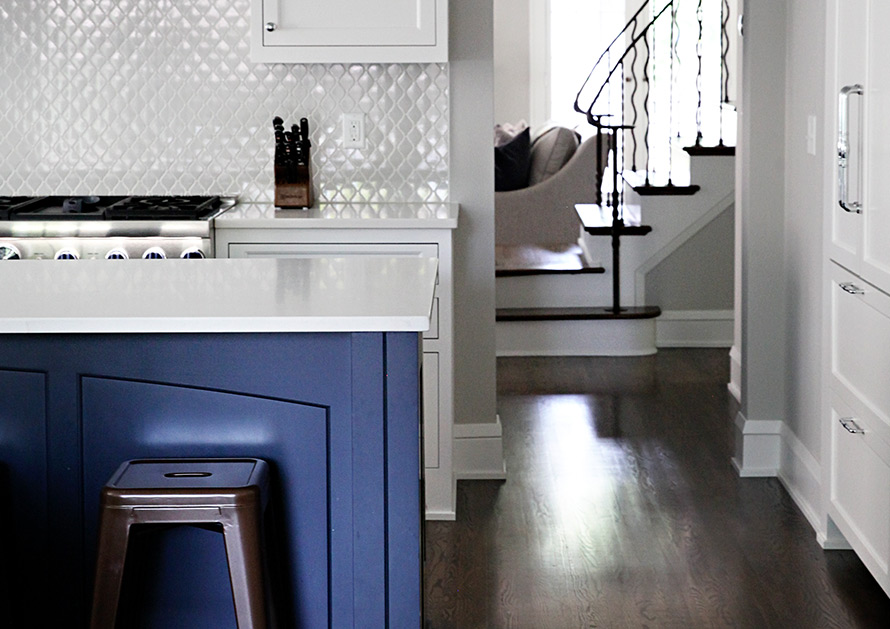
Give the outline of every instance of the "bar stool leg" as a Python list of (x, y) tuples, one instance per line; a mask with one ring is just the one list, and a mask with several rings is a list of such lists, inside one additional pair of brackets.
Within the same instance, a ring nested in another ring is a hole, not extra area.
[(223, 528), (238, 629), (264, 629), (268, 627), (265, 607), (266, 603), (262, 551), (262, 523), (259, 505), (248, 508), (223, 509)]
[(114, 629), (116, 620), (130, 530), (132, 520), (128, 509), (106, 508), (101, 510), (94, 591), (90, 629)]

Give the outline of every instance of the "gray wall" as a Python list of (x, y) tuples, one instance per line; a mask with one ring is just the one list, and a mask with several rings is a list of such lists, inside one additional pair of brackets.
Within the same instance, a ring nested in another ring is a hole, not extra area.
[[(826, 121), (825, 102), (825, 0), (788, 0), (786, 45), (787, 49), (785, 139), (785, 208), (784, 251), (786, 310), (787, 372), (785, 422), (817, 462), (821, 457), (821, 382), (820, 378), (822, 314), (822, 239), (823, 179), (821, 175), (826, 148), (821, 140)], [(817, 118), (817, 155), (808, 155), (806, 146), (807, 118), (811, 115)]]
[(748, 420), (781, 421), (785, 410), (785, 322), (784, 245), (785, 91), (786, 80), (784, 47), (787, 3), (773, 0), (745, 0), (744, 67), (737, 158), (740, 162), (736, 209), (742, 213), (741, 289), (741, 314), (742, 396), (740, 413)]
[(451, 0), (451, 17), (450, 64), (451, 86), (451, 199), (461, 204), (460, 224), (455, 234), (455, 423), (488, 423), (496, 421), (494, 266), (494, 172), (492, 143), (493, 103), (492, 0)]
[(664, 310), (733, 310), (734, 228), (734, 212), (731, 206), (699, 231), (646, 275), (645, 286), (645, 303), (658, 305)]

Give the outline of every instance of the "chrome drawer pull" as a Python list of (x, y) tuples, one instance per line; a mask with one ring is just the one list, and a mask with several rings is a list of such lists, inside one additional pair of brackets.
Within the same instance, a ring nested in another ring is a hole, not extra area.
[(866, 293), (864, 289), (860, 288), (851, 282), (840, 283), (840, 288), (847, 292), (847, 293), (857, 295)]
[(865, 430), (859, 427), (855, 422), (854, 418), (840, 418), (839, 421), (844, 428), (850, 433), (855, 434), (864, 434)]

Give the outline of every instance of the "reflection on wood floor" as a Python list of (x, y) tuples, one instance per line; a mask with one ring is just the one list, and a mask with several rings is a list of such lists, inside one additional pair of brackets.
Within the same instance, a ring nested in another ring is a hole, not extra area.
[(432, 629), (517, 628), (543, 629), (671, 627), (817, 628), (886, 627), (890, 618), (890, 601), (851, 551), (822, 551), (808, 522), (776, 479), (740, 479), (732, 466), (732, 420), (737, 410), (727, 391), (729, 361), (727, 350), (662, 350), (655, 356), (636, 358), (507, 358), (498, 360), (498, 409), (503, 425), (508, 481), (476, 481), (458, 484), (458, 521), (427, 523), (425, 582), (426, 626)]

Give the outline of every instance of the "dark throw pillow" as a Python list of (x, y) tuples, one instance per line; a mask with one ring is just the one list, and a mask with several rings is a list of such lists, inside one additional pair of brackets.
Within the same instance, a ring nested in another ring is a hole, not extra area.
[(506, 191), (519, 189), (527, 187), (530, 161), (530, 130), (525, 128), (508, 142), (500, 146), (495, 147), (495, 191)]

